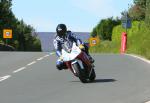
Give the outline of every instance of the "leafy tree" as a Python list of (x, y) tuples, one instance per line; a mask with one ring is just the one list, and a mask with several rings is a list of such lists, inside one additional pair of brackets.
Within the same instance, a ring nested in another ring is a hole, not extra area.
[(97, 35), (96, 27), (92, 29), (94, 30), (91, 32), (91, 36), (94, 37), (98, 36)]
[(134, 2), (135, 4), (140, 6), (141, 8), (146, 9), (146, 1), (149, 1), (147, 0), (134, 0)]
[(148, 0), (146, 2), (146, 20), (145, 18), (146, 25), (147, 23), (149, 27), (150, 25), (150, 1)]
[(3, 29), (12, 29), (13, 31), (13, 39), (10, 39), (8, 43), (9, 44), (10, 44), (16, 48), (16, 50), (25, 51), (41, 51), (41, 45), (39, 39), (35, 36), (34, 36), (31, 34), (35, 31), (34, 28), (29, 25), (25, 24), (22, 19), (20, 22), (17, 18), (16, 18), (11, 9), (12, 4), (12, 0), (1, 0), (0, 5), (0, 42), (5, 42), (5, 41), (2, 36), (3, 32)]
[(0, 35), (1, 33), (0, 37), (4, 42), (4, 40), (2, 36), (4, 27), (5, 28), (11, 28), (13, 23), (14, 23), (14, 19), (15, 19), (13, 14), (11, 10), (11, 6), (12, 6), (11, 0), (1, 0), (0, 5)]
[[(29, 25), (26, 25), (22, 19), (20, 22), (19, 21), (17, 27), (18, 33), (17, 37), (18, 43), (17, 47), (18, 45), (18, 50), (23, 51), (35, 51), (34, 48), (36, 48), (37, 51), (37, 48), (39, 48), (40, 51), (41, 49), (41, 45), (40, 45), (37, 43), (33, 43), (38, 41), (40, 43), (41, 42), (37, 39), (36, 35), (32, 35), (33, 33), (34, 32), (35, 32), (34, 28)], [(35, 46), (39, 46), (37, 47), (33, 47)]]
[(122, 22), (118, 19), (115, 20), (111, 17), (112, 18), (102, 19), (93, 30), (91, 33), (91, 37), (92, 36), (98, 35), (99, 36), (101, 40), (110, 40), (111, 41), (113, 27), (121, 23)]
[(146, 0), (134, 0), (134, 6), (133, 4), (129, 10), (129, 14), (131, 18), (132, 17), (133, 20), (144, 20), (145, 19), (146, 11)]
[(145, 10), (144, 10), (138, 5), (132, 5), (132, 6), (129, 10), (129, 15), (132, 19), (133, 20), (139, 20), (137, 21), (141, 20), (144, 20), (145, 18)]

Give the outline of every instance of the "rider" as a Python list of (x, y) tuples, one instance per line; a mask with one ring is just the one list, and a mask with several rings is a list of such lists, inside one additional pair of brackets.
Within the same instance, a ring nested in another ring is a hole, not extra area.
[(94, 59), (89, 55), (88, 46), (85, 45), (75, 34), (70, 31), (67, 31), (67, 28), (65, 24), (58, 24), (56, 28), (56, 31), (57, 33), (53, 42), (56, 52), (56, 54), (59, 58), (56, 63), (56, 66), (58, 70), (67, 69), (67, 67), (63, 61), (61, 52), (62, 48), (62, 45), (64, 42), (69, 40), (70, 41), (74, 41), (81, 50), (85, 51), (85, 52), (88, 56), (91, 63), (94, 63)]

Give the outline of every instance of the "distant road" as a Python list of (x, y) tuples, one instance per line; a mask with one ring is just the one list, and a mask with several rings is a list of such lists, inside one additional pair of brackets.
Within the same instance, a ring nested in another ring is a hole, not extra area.
[(138, 59), (128, 56), (124, 55), (102, 54), (94, 54), (92, 55), (96, 61), (95, 66), (97, 77), (96, 81), (94, 83), (90, 83), (84, 84), (80, 82), (78, 78), (76, 78), (72, 75), (70, 71), (66, 70), (60, 71), (56, 70), (55, 66), (56, 56), (49, 53), (31, 52), (0, 52), (0, 103), (144, 103), (150, 100), (150, 64), (144, 62)]

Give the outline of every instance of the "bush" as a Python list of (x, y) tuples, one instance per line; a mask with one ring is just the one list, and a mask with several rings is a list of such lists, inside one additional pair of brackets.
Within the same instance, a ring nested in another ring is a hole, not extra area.
[(150, 59), (150, 51), (149, 53), (150, 49), (150, 44), (149, 46), (150, 42), (150, 35), (149, 37), (150, 31), (149, 29), (144, 22), (142, 22), (141, 25), (141, 27), (139, 31), (132, 33), (132, 36), (128, 38), (128, 46), (127, 53), (132, 53), (140, 55), (145, 57), (149, 59)]
[(118, 53), (119, 51), (120, 50), (116, 49), (116, 44), (111, 42), (112, 41), (102, 41), (101, 43), (96, 46), (90, 47), (90, 52), (93, 53)]
[[(150, 59), (150, 31), (148, 27), (146, 25), (144, 21), (141, 22), (135, 21), (132, 24), (132, 28), (128, 30), (127, 48), (127, 53), (140, 55), (145, 57), (149, 59)], [(99, 44), (97, 46), (93, 47), (90, 48), (90, 52), (97, 53), (120, 53), (121, 39), (121, 33), (125, 31), (125, 28), (124, 30), (120, 24), (119, 26), (117, 26), (113, 29), (112, 40), (113, 41), (103, 41)]]

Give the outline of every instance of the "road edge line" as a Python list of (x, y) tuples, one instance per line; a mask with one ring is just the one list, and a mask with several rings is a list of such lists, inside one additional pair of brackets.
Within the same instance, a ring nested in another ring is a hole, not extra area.
[(143, 57), (138, 56), (134, 54), (124, 54), (130, 56), (143, 61), (149, 64), (150, 64), (150, 60), (147, 59)]

